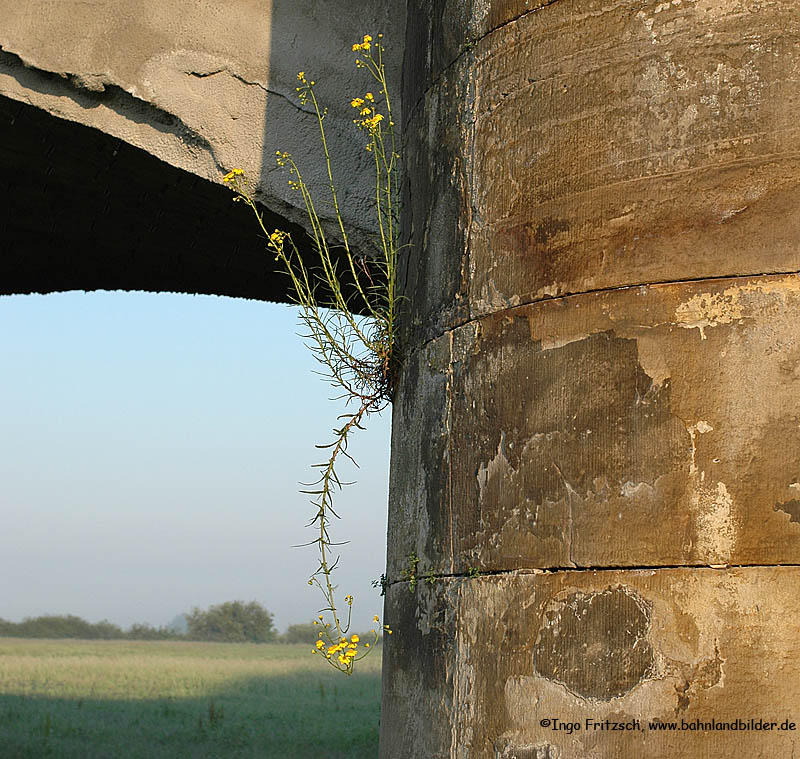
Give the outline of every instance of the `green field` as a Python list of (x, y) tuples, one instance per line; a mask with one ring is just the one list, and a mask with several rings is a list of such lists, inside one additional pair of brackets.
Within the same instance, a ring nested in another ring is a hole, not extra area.
[(0, 638), (0, 759), (195, 759), (293, 758), (354, 759), (377, 757), (380, 703), (380, 650), (362, 661), (360, 671), (350, 677), (337, 673), (310, 652), (310, 645), (194, 643), (178, 642), (43, 640)]

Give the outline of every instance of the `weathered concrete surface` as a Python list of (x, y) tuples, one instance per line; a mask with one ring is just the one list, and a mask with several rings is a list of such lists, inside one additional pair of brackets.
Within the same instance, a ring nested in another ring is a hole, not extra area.
[(434, 4), (411, 0), (404, 73), (408, 181), (404, 227), (413, 245), (405, 262), (405, 361), (394, 406), (387, 615), (396, 633), (386, 643), (381, 753), (383, 757), (546, 758), (793, 756), (798, 732), (556, 732), (539, 721), (646, 718), (798, 720), (800, 610), (793, 589), (800, 577), (800, 139), (796, 108), (800, 98), (800, 14), (789, 0), (623, 0), (489, 0)]
[(800, 563), (800, 277), (792, 275), (725, 279), (607, 291), (556, 299), (506, 310), (452, 330), (414, 353), (403, 377), (396, 404), (389, 574), (399, 578), (413, 551), (420, 557), (419, 571), (464, 574), (471, 568), (490, 571), (528, 568)]
[[(273, 225), (305, 224), (305, 211), (275, 163), (276, 149), (294, 153), (319, 199), (323, 215), (330, 212), (316, 117), (296, 100), (297, 71), (303, 69), (317, 81), (319, 96), (331, 108), (325, 124), (338, 168), (343, 213), (357, 247), (368, 254), (372, 229), (373, 166), (363, 147), (363, 135), (353, 126), (350, 100), (374, 83), (353, 65), (352, 43), (368, 32), (384, 31), (389, 51), (390, 78), (397, 92), (405, 15), (402, 4), (366, 1), (338, 3), (334, 13), (326, 2), (295, 3), (291, 0), (138, 0), (100, 0), (94, 3), (0, 0), (0, 158), (9, 197), (16, 197), (16, 207), (0, 216), (4, 240), (14, 249), (26, 247), (24, 260), (4, 264), (2, 292), (97, 286), (215, 292), (256, 297), (285, 300), (283, 277), (274, 282), (271, 260), (263, 256), (250, 219), (218, 185), (223, 174), (234, 167), (242, 167), (258, 182), (257, 195)], [(193, 206), (200, 230), (186, 229)], [(163, 217), (183, 219), (176, 234)], [(42, 245), (23, 245), (32, 230)], [(191, 258), (199, 258), (200, 273), (192, 271)]]
[(405, 77), (407, 159), (415, 180), (406, 204), (415, 244), (409, 259), (408, 284), (414, 294), (414, 327), (428, 339), (467, 319), (547, 297), (627, 285), (737, 275), (800, 271), (799, 130), (794, 107), (798, 94), (800, 16), (793, 0), (655, 2), (615, 3), (562, 0), (550, 4), (521, 2), (463, 2), (444, 14), (425, 3), (412, 3), (411, 17), (425, 19), (409, 31)]
[[(765, 759), (794, 756), (800, 748), (797, 690), (800, 679), (800, 605), (796, 590), (800, 572), (795, 566), (739, 569), (673, 569), (599, 572), (515, 573), (489, 577), (440, 579), (409, 594), (407, 583), (392, 585), (387, 602), (396, 630), (384, 649), (383, 755), (395, 757), (490, 757), (494, 759), (619, 759), (623, 757), (720, 759), (741, 756)], [(772, 729), (697, 729), (697, 723), (759, 720), (776, 723)], [(628, 724), (627, 730), (593, 729), (588, 721)], [(676, 723), (677, 730), (659, 731), (648, 724), (657, 720)], [(542, 719), (580, 724), (571, 734)], [(795, 724), (795, 730), (779, 730), (785, 719)]]

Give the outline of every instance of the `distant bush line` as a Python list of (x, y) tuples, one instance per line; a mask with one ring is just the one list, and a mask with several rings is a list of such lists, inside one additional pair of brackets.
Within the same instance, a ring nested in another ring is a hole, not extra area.
[(92, 623), (73, 615), (58, 616), (47, 615), (34, 618), (27, 618), (21, 622), (15, 623), (0, 619), (0, 636), (5, 637), (36, 638), (75, 638), (92, 640), (103, 639), (164, 640), (184, 639), (186, 636), (165, 627), (155, 628), (146, 624), (135, 624), (127, 631), (116, 625), (105, 620), (97, 623)]
[[(190, 614), (184, 615), (187, 631), (181, 633), (174, 625), (157, 627), (146, 624), (134, 624), (127, 630), (105, 620), (94, 624), (74, 615), (48, 615), (25, 619), (21, 622), (15, 623), (0, 619), (0, 637), (105, 640), (158, 640), (191, 641), (304, 643), (313, 644), (317, 641), (319, 628), (312, 623), (290, 625), (285, 633), (279, 634), (274, 628), (271, 614), (254, 602), (247, 604), (243, 602), (228, 602), (203, 611), (195, 608)], [(365, 632), (361, 637), (366, 640), (371, 640), (372, 636)]]

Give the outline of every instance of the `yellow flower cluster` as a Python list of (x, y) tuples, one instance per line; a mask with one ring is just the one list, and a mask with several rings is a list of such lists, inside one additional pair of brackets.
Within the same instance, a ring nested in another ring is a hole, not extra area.
[(284, 239), (287, 237), (288, 233), (276, 229), (269, 237), (270, 242), (274, 247), (278, 248), (282, 247)]
[(229, 183), (235, 182), (236, 178), (244, 175), (244, 170), (236, 168), (232, 170), (223, 177), (223, 182)]
[(384, 118), (382, 114), (377, 113), (375, 106), (375, 99), (373, 93), (367, 92), (363, 98), (359, 97), (354, 98), (351, 102), (351, 106), (359, 110), (359, 114), (361, 118), (352, 120), (361, 128), (367, 128), (372, 134), (377, 129), (378, 125)]
[(357, 43), (352, 46), (352, 52), (363, 51), (368, 52), (371, 48), (373, 39), (371, 35), (365, 34), (361, 43)]
[[(318, 639), (312, 652), (324, 656), (332, 666), (347, 674), (352, 674), (354, 663), (368, 654), (370, 648), (379, 640), (379, 633), (374, 629), (370, 631), (374, 638), (371, 642), (362, 641), (359, 635), (354, 634), (347, 638), (346, 636), (350, 621), (340, 630), (338, 620), (335, 628), (323, 621), (323, 616), (319, 614), (318, 619), (312, 623), (320, 626), (321, 630), (318, 634)], [(344, 601), (351, 607), (354, 599), (351, 595), (346, 595)], [(387, 624), (381, 629), (390, 635), (391, 631)], [(376, 614), (373, 618), (375, 622), (379, 622), (379, 618)], [(360, 651), (359, 646), (364, 647)]]
[[(325, 653), (326, 657), (330, 660), (335, 654), (338, 662), (343, 666), (348, 667), (350, 664), (350, 660), (354, 659), (358, 654), (358, 650), (359, 635), (352, 635), (350, 639), (344, 638), (337, 644), (330, 646)], [(322, 649), (325, 645), (320, 639), (317, 643), (317, 649)]]
[(315, 84), (315, 80), (307, 80), (304, 70), (297, 73), (297, 79), (301, 82), (301, 86), (295, 88), (299, 99), (302, 104), (306, 103), (308, 99), (310, 90)]
[(374, 131), (377, 127), (378, 123), (384, 119), (383, 114), (376, 113), (370, 118), (364, 119), (362, 123), (366, 127), (371, 131)]

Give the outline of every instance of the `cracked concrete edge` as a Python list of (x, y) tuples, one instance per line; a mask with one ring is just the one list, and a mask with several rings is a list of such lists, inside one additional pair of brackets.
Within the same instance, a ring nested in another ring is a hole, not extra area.
[(294, 99), (298, 68), (316, 72), (319, 99), (331, 108), (325, 125), (339, 180), (342, 211), (351, 241), (359, 252), (370, 252), (372, 241), (373, 167), (363, 147), (363, 136), (354, 126), (349, 99), (371, 84), (354, 65), (350, 45), (368, 31), (386, 30), (388, 39), (387, 66), (394, 93), (398, 93), (405, 9), (371, 0), (330, 12), (321, 1), (298, 6), (286, 0), (193, 3), (183, 0), (141, 8), (118, 0), (102, 0), (91, 5), (67, 2), (56, 6), (43, 0), (21, 5), (11, 0), (0, 0), (0, 15), (5, 20), (0, 35), (0, 95), (38, 107), (57, 117), (93, 127), (142, 149), (171, 164), (215, 183), (232, 167), (242, 168), (257, 181), (255, 195), (259, 201), (291, 222), (307, 226), (306, 211), (273, 160), (278, 149), (293, 153), (313, 193), (327, 233), (334, 239), (340, 237), (331, 207), (316, 117)]

